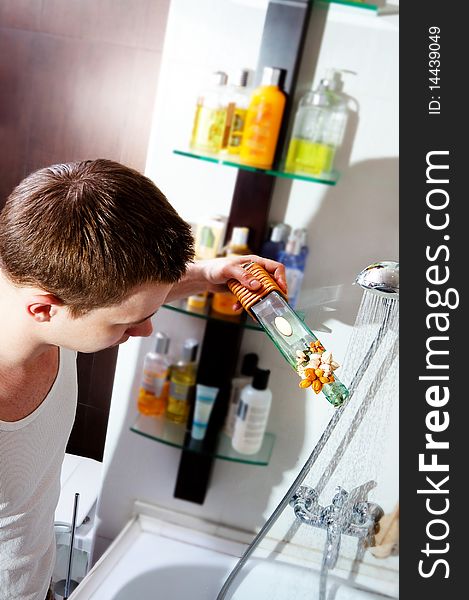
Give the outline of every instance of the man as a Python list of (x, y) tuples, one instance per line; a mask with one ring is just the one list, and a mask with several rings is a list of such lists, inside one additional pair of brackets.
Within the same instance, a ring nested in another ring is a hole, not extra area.
[(252, 255), (193, 263), (193, 244), (189, 225), (181, 219), (158, 188), (147, 178), (136, 171), (114, 162), (102, 159), (70, 164), (54, 165), (31, 174), (14, 189), (0, 215), (0, 303), (3, 319), (0, 347), (0, 600), (43, 600), (47, 597), (55, 558), (54, 514), (60, 491), (60, 470), (75, 414), (77, 390), (76, 373), (76, 352), (93, 352), (123, 343), (131, 336), (149, 336), (152, 331), (151, 318), (163, 303), (205, 290), (224, 291), (228, 278), (235, 278), (253, 290), (260, 286), (241, 267), (250, 260), (258, 261), (274, 276), (281, 287), (286, 290), (285, 270), (279, 263)]

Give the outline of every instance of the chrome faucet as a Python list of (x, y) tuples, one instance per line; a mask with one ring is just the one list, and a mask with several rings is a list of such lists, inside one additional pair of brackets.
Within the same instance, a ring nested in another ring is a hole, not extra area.
[(326, 530), (326, 546), (324, 556), (324, 565), (331, 570), (335, 567), (338, 558), (342, 534), (357, 537), (363, 545), (371, 543), (376, 527), (384, 512), (379, 505), (363, 500), (359, 500), (360, 495), (363, 499), (364, 488), (368, 490), (369, 485), (356, 487), (350, 494), (339, 485), (336, 489), (330, 505), (324, 507), (319, 504), (317, 491), (313, 488), (306, 486), (300, 486), (290, 501), (297, 519), (306, 524)]

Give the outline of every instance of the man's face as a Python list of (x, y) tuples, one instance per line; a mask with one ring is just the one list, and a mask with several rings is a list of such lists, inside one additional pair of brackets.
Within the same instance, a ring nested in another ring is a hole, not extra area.
[(72, 318), (66, 308), (56, 315), (55, 328), (55, 344), (81, 352), (91, 353), (123, 343), (131, 337), (145, 337), (151, 335), (152, 329), (151, 318), (164, 302), (172, 285), (151, 283), (136, 287), (121, 303), (107, 307), (95, 309), (77, 318)]

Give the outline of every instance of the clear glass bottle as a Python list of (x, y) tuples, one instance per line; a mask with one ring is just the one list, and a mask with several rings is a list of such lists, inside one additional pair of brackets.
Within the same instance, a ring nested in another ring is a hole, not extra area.
[(191, 150), (217, 154), (221, 149), (225, 133), (225, 127), (227, 115), (227, 103), (226, 94), (227, 74), (222, 71), (217, 71), (212, 74), (211, 85), (206, 89), (201, 91), (197, 101), (190, 144)]
[(243, 137), (240, 150), (240, 162), (257, 168), (268, 169), (272, 167), (286, 101), (285, 93), (279, 88), (283, 70), (275, 67), (264, 67), (261, 85), (253, 91), (247, 113)]
[(155, 350), (147, 353), (144, 360), (142, 381), (139, 390), (137, 402), (137, 408), (140, 413), (145, 415), (158, 416), (164, 414), (167, 404), (169, 388), (169, 380), (170, 361), (167, 355), (170, 339), (164, 332), (156, 332), (155, 337), (156, 339)]
[(336, 152), (342, 143), (348, 117), (348, 108), (346, 98), (338, 92), (340, 77), (340, 71), (331, 70), (326, 78), (321, 79), (318, 88), (307, 93), (301, 99), (295, 116), (294, 123), (286, 159), (285, 170), (296, 173), (304, 173), (312, 175), (328, 174), (332, 171)]
[(173, 422), (180, 423), (184, 423), (187, 419), (191, 404), (193, 401), (196, 381), (197, 367), (198, 366), (196, 360), (199, 342), (195, 339), (189, 338), (183, 344), (180, 360), (175, 364), (171, 366), (171, 371), (168, 402), (166, 412), (167, 419)]

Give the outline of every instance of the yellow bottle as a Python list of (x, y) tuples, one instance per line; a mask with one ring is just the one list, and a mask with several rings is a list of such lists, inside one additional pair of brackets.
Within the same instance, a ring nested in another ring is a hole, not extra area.
[(248, 69), (243, 69), (238, 71), (234, 79), (234, 83), (228, 86), (227, 95), (228, 99), (226, 139), (222, 145), (222, 151), (235, 155), (239, 155), (244, 130), (245, 122), (251, 94), (251, 90), (248, 84), (251, 71)]
[(193, 126), (190, 144), (191, 149), (198, 152), (218, 153), (221, 149), (225, 134), (227, 115), (226, 87), (227, 81), (227, 74), (221, 71), (217, 71), (212, 74), (212, 85), (206, 90), (202, 91), (198, 98), (194, 117)]
[(268, 169), (272, 167), (286, 99), (285, 95), (278, 85), (283, 70), (273, 67), (264, 67), (261, 85), (253, 91), (248, 109), (240, 151), (240, 163), (259, 168)]
[(176, 364), (171, 367), (169, 394), (166, 415), (167, 419), (173, 422), (180, 423), (184, 423), (187, 419), (190, 407), (193, 400), (196, 380), (197, 368), (196, 357), (198, 349), (198, 341), (189, 337), (184, 343), (181, 358)]
[[(225, 256), (252, 254), (251, 251), (247, 244), (249, 233), (249, 228), (245, 227), (234, 227), (232, 231), (231, 239), (225, 250)], [(237, 298), (229, 291), (225, 292), (218, 292), (214, 293), (212, 301), (212, 310), (218, 313), (230, 316), (242, 314), (243, 309), (234, 310), (233, 305), (237, 303)]]

